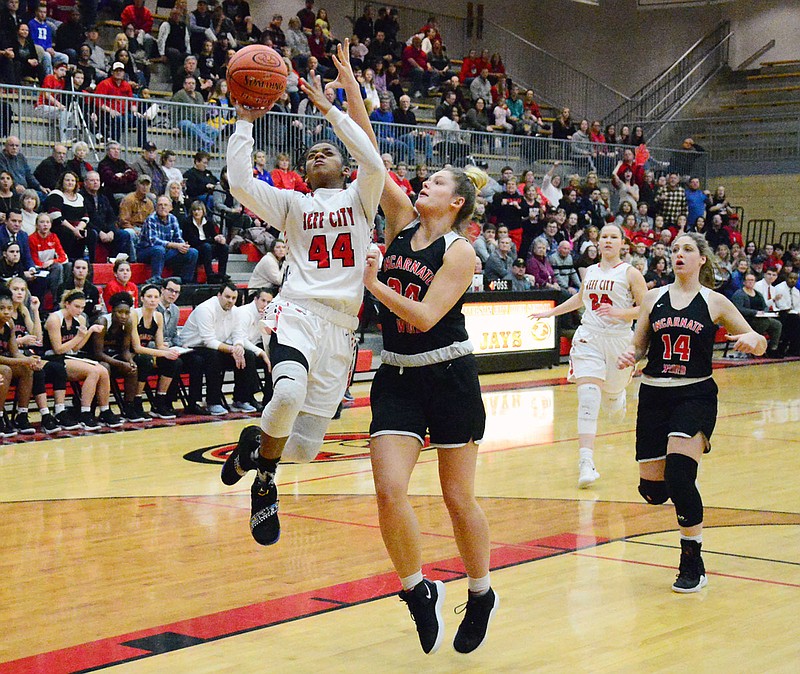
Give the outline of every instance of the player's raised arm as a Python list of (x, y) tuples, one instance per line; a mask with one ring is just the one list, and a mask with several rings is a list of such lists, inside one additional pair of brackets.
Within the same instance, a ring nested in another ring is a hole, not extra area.
[[(349, 40), (345, 40), (345, 49), (339, 44), (337, 56), (332, 57), (339, 72), (338, 79), (328, 85), (344, 89), (348, 98), (348, 112), (353, 121), (367, 134), (377, 151), (378, 145), (368, 114), (361, 98), (360, 87), (351, 69), (349, 54)], [(411, 201), (401, 187), (384, 170), (384, 187), (380, 202), (386, 217), (386, 222), (384, 234), (387, 247), (402, 229), (416, 218), (417, 214)], [(357, 99), (357, 104), (351, 103)]]
[(228, 141), (227, 158), (228, 178), (231, 194), (241, 203), (275, 228), (283, 231), (285, 220), (294, 192), (290, 190), (281, 190), (254, 178), (251, 160), (254, 146), (253, 131), (253, 123), (266, 114), (267, 110), (250, 109), (236, 104), (237, 120), (235, 130)]

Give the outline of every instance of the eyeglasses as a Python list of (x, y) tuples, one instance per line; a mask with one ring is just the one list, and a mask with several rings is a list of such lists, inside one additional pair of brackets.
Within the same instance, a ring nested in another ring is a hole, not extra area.
[(163, 289), (167, 292), (173, 294), (177, 294), (181, 291), (179, 289), (175, 289), (167, 287), (167, 288)]

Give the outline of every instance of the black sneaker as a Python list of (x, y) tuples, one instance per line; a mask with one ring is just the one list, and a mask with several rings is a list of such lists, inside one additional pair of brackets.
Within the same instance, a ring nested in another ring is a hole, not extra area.
[(204, 407), (203, 407), (197, 403), (190, 402), (184, 409), (184, 415), (206, 416), (210, 416), (210, 412)]
[(27, 413), (18, 413), (15, 418), (14, 423), (14, 427), (22, 434), (34, 434), (36, 429), (30, 424)]
[(124, 421), (109, 408), (101, 412), (100, 413), (98, 419), (99, 423), (110, 428), (122, 427)]
[(271, 545), (277, 543), (280, 537), (280, 526), (278, 514), (278, 495), (273, 476), (269, 475), (266, 481), (260, 479), (257, 475), (251, 489), (251, 510), (250, 527), (253, 538), (261, 545)]
[(95, 417), (93, 413), (89, 411), (90, 412), (80, 412), (80, 424), (83, 429), (88, 430), (99, 430), (101, 427), (101, 425)]
[(80, 417), (71, 411), (69, 410), (65, 410), (55, 416), (57, 422), (61, 429), (67, 431), (76, 430), (82, 427), (82, 423)]
[(172, 405), (166, 398), (166, 396), (157, 396), (151, 408), (151, 412), (152, 416), (163, 419), (175, 419), (176, 415), (172, 407)]
[(422, 649), (427, 654), (435, 653), (441, 645), (444, 635), (444, 626), (442, 614), (442, 607), (445, 595), (445, 585), (440, 581), (430, 581), (425, 579), (409, 591), (400, 591), (399, 598), (406, 603), (412, 618), (415, 623)]
[[(486, 594), (479, 596), (470, 596), (466, 604), (466, 613), (459, 627), (453, 643), (454, 649), (460, 653), (469, 653), (480, 647), (485, 639), (489, 623), (499, 604), (499, 598), (491, 587)], [(455, 612), (460, 612), (458, 607)]]
[(18, 434), (18, 430), (15, 428), (11, 422), (6, 421), (4, 417), (0, 416), (0, 437), (8, 438), (16, 436)]
[(140, 413), (140, 405), (137, 405), (137, 400), (132, 402), (128, 403), (121, 409), (121, 416), (129, 422), (134, 423), (139, 423), (146, 420), (142, 409)]
[(41, 420), (40, 427), (41, 431), (48, 434), (57, 432), (61, 430), (61, 427), (56, 420), (55, 416), (49, 413), (42, 415)]
[(679, 569), (679, 573), (672, 587), (673, 591), (679, 593), (691, 593), (698, 592), (707, 585), (707, 580), (703, 561), (701, 555), (701, 543), (691, 540), (681, 539), (681, 555)]
[(240, 433), (238, 442), (226, 460), (221, 471), (221, 479), (223, 483), (230, 486), (235, 484), (250, 471), (257, 468), (256, 461), (259, 453), (261, 429), (257, 426), (251, 425), (244, 428)]
[(153, 419), (152, 415), (145, 411), (143, 407), (143, 403), (142, 399), (138, 397), (134, 399), (133, 406), (136, 415), (143, 421), (149, 421)]

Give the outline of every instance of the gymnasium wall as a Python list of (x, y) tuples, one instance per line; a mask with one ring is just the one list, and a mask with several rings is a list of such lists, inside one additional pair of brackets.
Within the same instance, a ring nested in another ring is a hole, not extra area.
[(800, 232), (800, 213), (798, 212), (796, 195), (797, 187), (800, 182), (800, 175), (787, 175), (736, 176), (712, 178), (707, 188), (713, 191), (718, 185), (724, 185), (731, 204), (743, 207), (745, 212), (745, 221), (752, 219), (771, 218), (776, 221), (776, 236), (785, 231)]
[[(800, 59), (800, 13), (796, 0), (737, 0), (703, 6), (641, 11), (636, 9), (636, 0), (602, 0), (600, 7), (564, 0), (551, 0), (526, 3), (518, 0), (484, 0), (486, 15), (623, 93), (631, 94), (661, 72), (685, 52), (697, 39), (710, 30), (722, 19), (730, 19), (735, 34), (731, 44), (731, 64), (735, 67), (773, 37), (777, 44), (764, 58), (770, 60)], [(299, 0), (275, 0), (269, 3), (251, 2), (257, 25), (266, 27), (273, 13), (282, 13), (285, 24), (304, 4)], [(325, 7), (331, 16), (334, 33), (343, 37), (351, 32), (351, 24), (345, 17), (354, 13), (351, 0), (317, 0), (315, 8)], [(434, 6), (441, 12), (465, 15), (466, 0), (439, 0)], [(398, 4), (423, 8), (430, 5), (412, 0), (398, 0)], [(419, 27), (403, 26), (404, 31)]]

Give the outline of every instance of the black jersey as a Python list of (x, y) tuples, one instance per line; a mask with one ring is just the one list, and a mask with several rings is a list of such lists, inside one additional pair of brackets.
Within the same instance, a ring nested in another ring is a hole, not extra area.
[(12, 326), (15, 337), (18, 339), (29, 334), (25, 320), (23, 314), (20, 309), (17, 313), (16, 317), (13, 318), (13, 324)]
[(156, 322), (155, 313), (151, 317), (151, 322), (150, 326), (145, 326), (144, 321), (144, 315), (142, 310), (139, 310), (137, 329), (141, 346), (155, 348), (155, 340), (158, 327)]
[(103, 351), (107, 354), (113, 357), (117, 357), (122, 353), (125, 340), (125, 327), (115, 326), (112, 320), (112, 315), (109, 314), (104, 317), (106, 324), (106, 328), (103, 337)]
[(652, 331), (648, 353), (648, 362), (643, 371), (644, 375), (655, 378), (699, 378), (711, 376), (713, 351), (717, 328), (709, 312), (708, 300), (711, 290), (702, 287), (685, 309), (677, 310), (672, 307), (669, 289), (673, 285), (668, 285), (662, 289), (649, 315), (650, 326)]
[[(77, 318), (72, 318), (71, 325), (67, 326), (66, 317), (62, 309), (53, 313), (58, 316), (60, 321), (61, 343), (64, 344), (74, 339), (77, 335), (80, 324)], [(49, 356), (53, 356), (57, 355), (53, 350), (48, 331), (46, 329), (43, 336), (44, 338), (44, 344), (45, 354)], [(71, 351), (70, 354), (75, 353)]]
[[(441, 268), (446, 250), (460, 236), (454, 232), (442, 236), (425, 248), (417, 251), (413, 250), (411, 244), (413, 236), (420, 226), (417, 220), (401, 231), (388, 247), (378, 276), (381, 281), (400, 294), (415, 301), (422, 301), (437, 271)], [(385, 307), (380, 307), (381, 321), (385, 351), (406, 355), (426, 353), (469, 340), (461, 310), (464, 299), (463, 295), (450, 310), (428, 332), (423, 332), (398, 317)]]
[(0, 355), (9, 355), (10, 343), (12, 338), (13, 332), (12, 326), (6, 322), (0, 330)]

